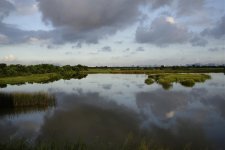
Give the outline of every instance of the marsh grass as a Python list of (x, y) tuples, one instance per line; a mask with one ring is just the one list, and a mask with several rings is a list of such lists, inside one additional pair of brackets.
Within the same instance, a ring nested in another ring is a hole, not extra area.
[(88, 70), (83, 72), (90, 74), (153, 74), (170, 73), (224, 73), (224, 68), (179, 68), (181, 69), (165, 68), (162, 69), (158, 68), (154, 69), (154, 68), (143, 69), (143, 68), (138, 69), (132, 68), (127, 69), (125, 68), (88, 68)]
[(184, 86), (188, 87), (192, 87), (194, 86), (196, 82), (204, 82), (209, 79), (211, 79), (211, 77), (210, 75), (202, 74), (193, 74), (184, 73), (186, 74), (170, 73), (162, 73), (158, 74), (150, 74), (146, 80), (153, 80), (159, 84), (163, 86), (164, 89), (168, 89), (172, 87), (173, 83), (179, 83)]
[(207, 144), (203, 146), (197, 148), (193, 146), (189, 143), (190, 144), (185, 144), (178, 148), (172, 147), (168, 145), (161, 144), (150, 139), (141, 138), (143, 139), (136, 141), (134, 137), (133, 138), (125, 139), (124, 144), (120, 144), (108, 145), (108, 143), (100, 143), (88, 144), (86, 143), (82, 140), (78, 139), (77, 142), (73, 143), (69, 142), (54, 142), (46, 141), (34, 143), (30, 141), (23, 139), (19, 139), (9, 140), (4, 142), (0, 141), (0, 150), (172, 150), (176, 149), (183, 150), (191, 150), (200, 149), (204, 150), (209, 149), (207, 145)]
[(145, 80), (145, 83), (148, 85), (150, 85), (154, 83), (154, 80), (150, 78), (149, 78)]
[(59, 74), (55, 73), (50, 73), (46, 74), (37, 74), (25, 76), (9, 77), (4, 77), (0, 78), (0, 85), (13, 84), (11, 85), (16, 84), (23, 84), (27, 82), (30, 83), (45, 83), (55, 81), (61, 78)]
[(0, 93), (0, 108), (16, 108), (33, 107), (39, 108), (44, 107), (55, 106), (55, 100), (54, 96), (48, 94), (43, 92), (38, 92), (40, 93)]
[(0, 88), (4, 88), (7, 87), (7, 84), (14, 85), (19, 85), (27, 83), (47, 83), (56, 81), (62, 79), (68, 80), (71, 79), (81, 79), (86, 77), (88, 75), (85, 73), (81, 73), (83, 72), (77, 73), (71, 72), (67, 73), (69, 72), (63, 74), (55, 73), (37, 74), (23, 76), (9, 77), (1, 77), (0, 80)]
[(79, 140), (75, 143), (64, 143), (46, 142), (40, 142), (36, 144), (32, 144), (32, 143), (24, 139), (19, 139), (15, 140), (10, 140), (4, 143), (2, 142), (0, 142), (0, 150), (87, 150), (87, 145), (81, 141)]

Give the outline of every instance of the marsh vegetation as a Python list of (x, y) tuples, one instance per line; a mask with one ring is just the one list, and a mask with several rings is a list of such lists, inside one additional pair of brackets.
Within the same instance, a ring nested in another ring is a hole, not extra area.
[(0, 87), (6, 87), (8, 83), (12, 85), (16, 84), (35, 83), (46, 83), (56, 81), (60, 79), (69, 79), (73, 78), (80, 79), (87, 76), (87, 74), (83, 72), (88, 69), (86, 68), (88, 67), (82, 65), (72, 66), (68, 65), (60, 67), (61, 66), (56, 66), (48, 64), (34, 65), (27, 66), (21, 65), (11, 65), (7, 66), (6, 64), (0, 64)]
[[(77, 142), (73, 143), (69, 142), (65, 142), (61, 143), (53, 142), (45, 141), (47, 142), (40, 142), (32, 144), (30, 141), (24, 139), (10, 140), (4, 143), (0, 142), (0, 149), (5, 150), (109, 150), (107, 149), (114, 150), (174, 150), (171, 148), (168, 147), (170, 146), (163, 145), (151, 139), (142, 138), (141, 140), (138, 140), (133, 137), (133, 135), (128, 135), (121, 144), (115, 145), (110, 144), (112, 143), (106, 143), (99, 141), (99, 143), (95, 143), (89, 144), (85, 143), (82, 139), (78, 139)], [(191, 145), (193, 144), (188, 143), (184, 145), (178, 150), (193, 150), (197, 148), (195, 147)], [(203, 149), (208, 149), (207, 145), (202, 146), (198, 147), (198, 148)]]
[[(163, 66), (157, 67), (106, 67), (108, 66), (102, 67), (89, 67), (81, 65), (72, 66), (68, 65), (62, 66), (57, 66), (50, 64), (31, 65), (27, 66), (21, 65), (12, 65), (0, 64), (0, 88), (3, 88), (7, 86), (7, 84), (13, 84), (36, 83), (46, 83), (55, 81), (61, 79), (72, 79), (70, 78), (80, 79), (85, 77), (89, 74), (154, 74), (177, 73), (211, 73), (215, 72), (216, 73), (225, 71), (224, 66), (218, 66), (214, 67), (208, 66), (197, 67), (193, 66), (177, 66), (167, 67)], [(179, 83), (186, 86), (193, 86), (194, 82), (191, 80), (185, 81), (187, 80), (183, 80)], [(153, 83), (150, 79), (145, 81), (148, 84)], [(168, 84), (164, 83), (165, 88)]]
[(19, 114), (44, 111), (51, 107), (55, 107), (56, 105), (56, 101), (54, 96), (44, 92), (30, 93), (20, 93), (22, 92), (6, 93), (0, 92), (0, 116), (11, 115), (17, 115)]
[(37, 106), (35, 107), (51, 106), (55, 105), (55, 100), (54, 96), (50, 95), (46, 93), (40, 92), (36, 93), (0, 93), (0, 108), (10, 108), (27, 107), (32, 107)]
[(188, 87), (192, 87), (198, 82), (204, 82), (209, 79), (211, 79), (211, 76), (206, 74), (196, 74), (190, 73), (192, 74), (183, 73), (185, 74), (173, 73), (162, 73), (158, 74), (152, 74), (148, 75), (148, 77), (145, 81), (145, 83), (149, 85), (154, 83), (155, 82), (161, 85), (164, 89), (168, 89), (172, 87), (173, 83), (179, 83), (184, 86)]

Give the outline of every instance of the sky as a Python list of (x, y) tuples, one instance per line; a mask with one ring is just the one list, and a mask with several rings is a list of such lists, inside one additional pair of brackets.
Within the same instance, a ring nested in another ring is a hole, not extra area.
[(59, 65), (74, 65), (79, 64), (91, 66), (131, 66), (178, 65), (193, 64), (197, 63), (206, 64), (225, 64), (225, 0), (0, 0), (0, 63), (13, 64), (36, 64), (47, 63)]

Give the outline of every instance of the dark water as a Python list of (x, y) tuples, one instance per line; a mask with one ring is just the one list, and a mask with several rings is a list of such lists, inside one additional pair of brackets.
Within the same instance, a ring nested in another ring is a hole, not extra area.
[(28, 84), (17, 86), (15, 85), (0, 89), (0, 92), (47, 92), (55, 96), (57, 103), (56, 107), (44, 110), (24, 111), (16, 113), (7, 112), (1, 113), (0, 118), (0, 140), (19, 138), (23, 137), (35, 141), (57, 141), (55, 142), (68, 141), (73, 142), (79, 138), (83, 139), (86, 143), (106, 143), (114, 145), (123, 143), (129, 135), (133, 135), (134, 140), (149, 139), (173, 149), (178, 149), (184, 145), (190, 145), (195, 148), (207, 146), (210, 149), (225, 149), (225, 78), (224, 74), (211, 74), (212, 78), (204, 83), (197, 83), (194, 87), (190, 88), (184, 87), (179, 84), (174, 84), (173, 88), (169, 90), (164, 90), (160, 85), (154, 84), (149, 86), (144, 83), (147, 75), (102, 75), (89, 75), (85, 78), (80, 80), (75, 79), (69, 80), (62, 80), (51, 83), (43, 84)]

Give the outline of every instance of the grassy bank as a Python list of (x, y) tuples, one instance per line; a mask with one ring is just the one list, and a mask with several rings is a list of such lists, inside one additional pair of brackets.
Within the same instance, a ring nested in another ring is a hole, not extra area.
[(0, 87), (4, 88), (8, 84), (14, 85), (15, 84), (35, 83), (46, 83), (56, 81), (60, 79), (69, 79), (74, 78), (79, 79), (83, 78), (87, 76), (87, 74), (81, 73), (73, 74), (75, 73), (68, 73), (64, 75), (63, 75), (56, 73), (48, 73), (46, 74), (40, 74), (26, 75), (22, 76), (8, 77), (1, 77), (0, 80)]
[(167, 73), (224, 73), (224, 68), (180, 68), (176, 69), (170, 68), (146, 68), (148, 69), (142, 68), (136, 69), (128, 68), (130, 69), (122, 68), (88, 68), (88, 70), (84, 71), (85, 73), (90, 74), (150, 74)]
[(0, 83), (1, 85), (8, 84), (23, 84), (27, 82), (30, 83), (44, 83), (57, 80), (61, 78), (61, 76), (59, 74), (55, 73), (49, 73), (45, 74), (36, 74), (23, 76), (9, 77), (4, 77), (0, 78)]
[(171, 85), (174, 83), (179, 83), (184, 86), (188, 87), (192, 87), (198, 82), (204, 82), (212, 77), (210, 75), (202, 74), (190, 74), (184, 73), (186, 74), (170, 73), (163, 73), (159, 74), (151, 74), (147, 77), (149, 78), (145, 80), (146, 85), (147, 84), (151, 84), (155, 82), (163, 86), (164, 89), (168, 89), (173, 86)]
[[(90, 68), (80, 71), (75, 71), (71, 70), (58, 73), (52, 73), (34, 74), (30, 75), (14, 76), (0, 77), (0, 88), (2, 87), (6, 87), (7, 84), (23, 84), (28, 82), (29, 83), (45, 83), (50, 82), (61, 79), (67, 79), (76, 78), (80, 79), (85, 77), (89, 74), (164, 74), (191, 73), (222, 73), (224, 72), (224, 68), (189, 68), (191, 67), (183, 68), (175, 68), (175, 69), (170, 67), (164, 68), (138, 68), (140, 69), (134, 68), (112, 68), (114, 67), (108, 68), (102, 68), (92, 67), (94, 68)], [(182, 77), (176, 77), (173, 79), (179, 79), (183, 80), (180, 83), (184, 85), (190, 86), (194, 84), (195, 83), (191, 80), (186, 81), (182, 79), (180, 78)], [(149, 80), (145, 83), (149, 84), (153, 82)], [(160, 80), (159, 82), (165, 82)], [(174, 78), (172, 77), (170, 76), (170, 78)], [(196, 83), (195, 79), (194, 80)]]

